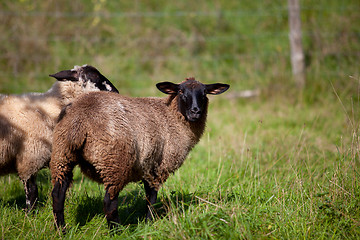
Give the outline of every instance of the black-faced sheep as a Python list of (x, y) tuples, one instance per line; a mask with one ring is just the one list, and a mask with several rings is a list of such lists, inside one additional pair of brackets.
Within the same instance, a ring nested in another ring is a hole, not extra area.
[(109, 93), (92, 93), (84, 94), (69, 106), (54, 131), (54, 142), (50, 166), (52, 181), (54, 187), (52, 192), (53, 202), (53, 211), (58, 227), (64, 227), (64, 207), (65, 195), (73, 177), (72, 172), (75, 165), (79, 165), (84, 174), (105, 186), (104, 211), (110, 227), (119, 222), (118, 211), (118, 194), (126, 184), (142, 180), (145, 188), (147, 201), (147, 211), (146, 220), (153, 218), (149, 207), (156, 202), (158, 190), (168, 177), (172, 173), (181, 166), (189, 152), (199, 140), (204, 131), (207, 114), (208, 100), (205, 94), (221, 94), (228, 89), (230, 85), (218, 83), (205, 85), (192, 78), (190, 78), (180, 84), (167, 82), (157, 83), (157, 88), (164, 93), (169, 94), (169, 98), (131, 98)]
[(0, 175), (13, 173), (17, 173), (24, 185), (26, 196), (26, 207), (30, 210), (34, 205), (38, 196), (38, 192), (36, 182), (36, 173), (49, 163), (51, 156), (52, 138), (53, 130), (55, 126), (60, 112), (63, 107), (69, 104), (77, 97), (86, 92), (103, 90), (108, 91), (118, 92), (111, 82), (107, 79), (95, 68), (91, 66), (85, 65), (81, 67), (77, 66), (73, 69), (59, 72), (51, 76), (58, 80), (46, 93), (30, 93), (19, 95), (0, 95)]

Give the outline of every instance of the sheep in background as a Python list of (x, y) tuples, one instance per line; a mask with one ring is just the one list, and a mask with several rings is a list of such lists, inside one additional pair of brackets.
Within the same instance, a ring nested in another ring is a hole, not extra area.
[(83, 173), (92, 179), (105, 185), (104, 209), (107, 220), (110, 227), (119, 222), (118, 211), (118, 194), (126, 184), (142, 180), (146, 191), (147, 207), (146, 220), (152, 220), (151, 205), (156, 202), (158, 190), (168, 177), (172, 173), (181, 166), (189, 152), (199, 140), (204, 131), (207, 114), (208, 100), (205, 94), (221, 94), (228, 89), (229, 85), (220, 83), (204, 85), (193, 78), (189, 78), (180, 84), (167, 82), (157, 83), (157, 88), (165, 94), (170, 94), (168, 98), (130, 98), (111, 93), (100, 92), (84, 94), (65, 110), (61, 120), (55, 128), (53, 150), (50, 165), (53, 188), (52, 194), (53, 202), (53, 211), (57, 227), (64, 227), (64, 207), (65, 195), (73, 177), (72, 172), (75, 165), (79, 165)]
[(60, 112), (63, 107), (69, 104), (77, 97), (85, 92), (96, 91), (109, 91), (118, 92), (111, 82), (107, 79), (95, 68), (91, 66), (86, 65), (82, 66), (76, 66), (71, 70), (66, 70), (50, 75), (58, 80), (46, 93), (30, 93), (19, 95), (0, 95), (0, 175), (13, 173), (17, 173), (24, 185), (26, 197), (26, 206), (29, 211), (33, 207), (38, 197), (38, 191), (36, 183), (36, 173), (49, 163), (51, 156), (52, 140), (53, 130), (56, 124)]

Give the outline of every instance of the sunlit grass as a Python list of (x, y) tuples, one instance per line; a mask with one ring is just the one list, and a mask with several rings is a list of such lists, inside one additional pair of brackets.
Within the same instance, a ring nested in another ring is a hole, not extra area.
[[(65, 216), (69, 232), (64, 238), (105, 238), (115, 236), (133, 238), (173, 238), (177, 239), (200, 238), (302, 238), (353, 238), (359, 235), (360, 213), (358, 207), (360, 190), (358, 184), (359, 176), (356, 170), (359, 166), (358, 145), (358, 134), (347, 123), (347, 117), (341, 110), (342, 106), (337, 99), (327, 105), (313, 105), (291, 106), (278, 103), (273, 98), (263, 104), (259, 104), (259, 100), (232, 102), (214, 98), (209, 113), (208, 127), (201, 141), (192, 152), (182, 167), (168, 180), (160, 191), (156, 208), (156, 218), (153, 223), (145, 224), (144, 219), (145, 211), (144, 190), (140, 183), (129, 184), (120, 194), (119, 209), (122, 223), (113, 235), (109, 234), (102, 209), (103, 187), (83, 177), (79, 170), (75, 171), (74, 183), (67, 195), (65, 206)], [(53, 225), (48, 170), (43, 170), (40, 185), (42, 199), (39, 207), (34, 214), (27, 215), (22, 209), (24, 205), (23, 189), (17, 177), (1, 177), (0, 185), (3, 190), (1, 196), (1, 227), (3, 235), (15, 237), (20, 234), (21, 238), (42, 237), (59, 238)]]
[[(190, 75), (205, 83), (224, 82), (232, 85), (228, 93), (210, 98), (207, 128), (201, 140), (178, 171), (170, 177), (159, 192), (154, 222), (145, 224), (145, 194), (141, 183), (130, 183), (119, 195), (119, 210), (121, 223), (114, 232), (110, 232), (102, 209), (104, 192), (103, 186), (90, 181), (76, 167), (72, 186), (68, 191), (65, 206), (65, 218), (67, 225), (67, 234), (63, 235), (55, 229), (52, 208), (50, 176), (48, 169), (41, 170), (38, 177), (39, 193), (39, 207), (31, 214), (25, 212), (25, 194), (20, 180), (14, 175), (0, 177), (0, 239), (112, 239), (117, 238), (144, 239), (356, 239), (360, 237), (359, 137), (360, 116), (359, 57), (358, 14), (356, 1), (302, 1), (303, 42), (306, 55), (307, 85), (304, 92), (294, 88), (290, 71), (286, 1), (261, 2), (251, 1), (176, 1), (122, 2), (85, 0), (80, 2), (64, 1), (61, 5), (51, 1), (6, 1), (1, 5), (6, 14), (0, 14), (2, 43), (0, 47), (0, 93), (15, 93), (47, 91), (55, 80), (47, 75), (87, 63), (95, 66), (118, 88), (121, 94), (133, 96), (162, 96), (154, 85), (161, 81), (179, 82)], [(246, 89), (259, 89), (260, 96), (248, 99), (239, 99), (233, 94)], [(126, 16), (133, 13), (140, 16)]]

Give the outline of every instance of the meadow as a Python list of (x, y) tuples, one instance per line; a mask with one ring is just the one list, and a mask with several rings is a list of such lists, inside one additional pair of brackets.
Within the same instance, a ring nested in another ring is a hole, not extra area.
[[(232, 85), (228, 93), (210, 99), (207, 127), (201, 141), (192, 151), (182, 167), (170, 177), (159, 192), (155, 221), (145, 224), (145, 194), (141, 183), (130, 183), (119, 195), (119, 209), (121, 224), (110, 233), (103, 212), (104, 187), (82, 176), (80, 169), (75, 169), (74, 182), (67, 194), (65, 205), (65, 220), (67, 224), (67, 234), (63, 235), (54, 228), (49, 169), (41, 170), (37, 179), (40, 196), (38, 209), (29, 214), (24, 211), (25, 196), (22, 184), (16, 175), (0, 176), (0, 238), (5, 239), (255, 239), (358, 239), (360, 235), (360, 178), (359, 174), (360, 114), (360, 6), (355, 0), (300, 1), (307, 83), (304, 89), (298, 89), (291, 75), (286, 1), (220, 1), (137, 1), (125, 3), (105, 0), (60, 1), (0, 1), (0, 93), (40, 92), (49, 89), (54, 81), (48, 75), (77, 65), (90, 64), (98, 68), (119, 90), (121, 94), (131, 96), (162, 96), (155, 86), (157, 82), (166, 81), (179, 82), (191, 75), (204, 83), (223, 82)], [(238, 98), (238, 93), (245, 90), (256, 90), (261, 94), (250, 98)]]

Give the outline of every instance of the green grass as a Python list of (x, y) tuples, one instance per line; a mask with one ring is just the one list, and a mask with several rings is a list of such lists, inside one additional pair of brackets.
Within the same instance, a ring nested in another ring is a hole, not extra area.
[[(83, 177), (77, 168), (74, 183), (67, 196), (65, 208), (65, 216), (69, 232), (61, 238), (103, 238), (124, 237), (128, 238), (183, 239), (195, 238), (202, 239), (228, 239), (291, 238), (326, 239), (330, 238), (341, 239), (347, 238), (354, 239), (360, 235), (359, 174), (358, 129), (352, 129), (347, 122), (347, 115), (342, 112), (342, 105), (335, 99), (331, 106), (319, 105), (287, 105), (276, 99), (269, 99), (266, 103), (256, 100), (248, 102), (236, 101), (231, 102), (213, 97), (211, 101), (211, 105), (207, 130), (202, 140), (192, 152), (185, 163), (166, 183), (159, 193), (155, 222), (148, 224), (144, 222), (145, 209), (144, 192), (141, 183), (130, 184), (120, 193), (119, 208), (122, 223), (114, 235), (110, 234), (102, 211), (103, 187)], [(27, 215), (22, 209), (25, 205), (23, 190), (19, 180), (14, 176), (0, 178), (1, 194), (1, 229), (3, 238), (41, 238), (54, 239), (59, 237), (53, 225), (50, 193), (51, 189), (48, 170), (42, 170), (38, 181), (40, 186), (40, 206), (33, 214)], [(359, 118), (353, 123), (359, 126)]]
[[(145, 209), (144, 190), (140, 183), (129, 184), (119, 195), (121, 223), (116, 231), (110, 233), (102, 210), (104, 191), (103, 187), (87, 179), (76, 168), (74, 183), (68, 192), (65, 205), (66, 235), (61, 235), (54, 227), (49, 169), (41, 170), (37, 179), (40, 195), (39, 206), (31, 215), (24, 212), (25, 197), (21, 181), (14, 175), (0, 177), (0, 239), (112, 239), (117, 238), (144, 239), (358, 239), (360, 235), (359, 139), (360, 135), (360, 64), (359, 9), (357, 1), (301, 1), (303, 9), (301, 13), (307, 69), (307, 84), (304, 91), (298, 91), (292, 81), (290, 69), (286, 6), (284, 1), (176, 1), (120, 2), (83, 0), (74, 2), (68, 0), (59, 5), (53, 1), (9, 1), (0, 3), (2, 12), (15, 14), (0, 14), (0, 40), (0, 93), (15, 93), (47, 90), (54, 81), (46, 75), (86, 63), (94, 65), (115, 84), (122, 94), (134, 96), (160, 96), (154, 85), (161, 81), (181, 82), (185, 77), (194, 76), (203, 82), (223, 82), (231, 84), (231, 89), (223, 95), (211, 97), (207, 128), (202, 140), (192, 151), (182, 167), (168, 179), (159, 193), (155, 219), (151, 224), (144, 221)], [(226, 98), (243, 89), (261, 89), (261, 96), (250, 99)]]

